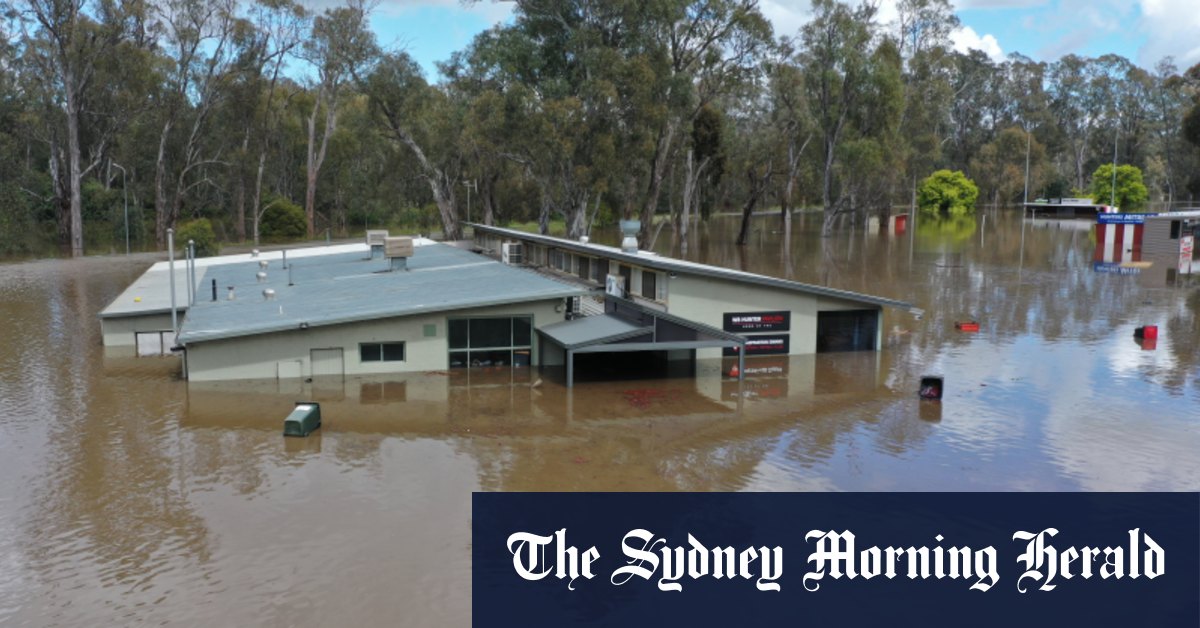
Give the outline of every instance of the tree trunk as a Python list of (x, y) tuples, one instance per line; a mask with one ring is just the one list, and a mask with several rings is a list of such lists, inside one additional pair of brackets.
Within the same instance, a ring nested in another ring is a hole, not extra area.
[(164, 125), (161, 133), (155, 168), (155, 234), (157, 247), (162, 250), (166, 245), (166, 230), (172, 226), (168, 221), (168, 209), (165, 189), (166, 179), (166, 148), (169, 135), (173, 124), (173, 120), (169, 119)]
[(825, 163), (823, 175), (822, 195), (823, 209), (825, 215), (825, 219), (823, 223), (822, 236), (827, 237), (832, 233), (833, 216), (837, 215), (832, 205), (832, 189), (833, 167), (836, 142), (831, 139), (827, 139), (825, 143)]
[(578, 195), (578, 198), (572, 203), (567, 222), (567, 235), (568, 239), (576, 240), (581, 236), (586, 234), (587, 226), (587, 208), (588, 194), (585, 192)]
[[(315, 197), (319, 172), (324, 161), (330, 135), (335, 131), (337, 122), (336, 115), (337, 99), (335, 94), (327, 94), (323, 86), (318, 92), (318, 97), (314, 104), (312, 112), (307, 121), (306, 182), (305, 207), (307, 230), (307, 234), (310, 239), (315, 236)], [(323, 134), (318, 149), (316, 141), (316, 118), (323, 103), (326, 109)]]
[(542, 195), (538, 221), (539, 229), (539, 234), (546, 235), (549, 233), (549, 223), (551, 207), (550, 200), (547, 192), (543, 191)]
[(495, 185), (499, 177), (497, 173), (483, 179), (484, 187), (480, 194), (484, 211), (483, 220), (483, 224), (490, 226), (495, 225)]
[(758, 201), (765, 190), (772, 174), (771, 164), (768, 162), (762, 177), (756, 177), (753, 169), (747, 170), (747, 177), (750, 187), (749, 197), (743, 207), (741, 224), (736, 242), (740, 246), (745, 245), (747, 241), (751, 216)]
[[(246, 195), (246, 179), (244, 169), (239, 166), (236, 181), (235, 204), (235, 234), (239, 242), (244, 242), (246, 238), (246, 222), (245, 217)], [(250, 132), (248, 127), (243, 137), (242, 150), (243, 159), (247, 153), (249, 145)]]
[(261, 198), (262, 182), (264, 174), (266, 155), (265, 146), (260, 152), (257, 170), (252, 209), (252, 220), (253, 242), (255, 246), (259, 245), (260, 238)]
[(68, 156), (69, 160), (70, 210), (70, 232), (72, 257), (79, 257), (83, 255), (83, 234), (82, 219), (81, 186), (82, 171), (79, 138), (79, 115), (77, 97), (72, 97), (73, 88), (68, 84), (67, 92)]
[(671, 122), (661, 136), (657, 144), (653, 161), (647, 195), (641, 214), (641, 229), (638, 235), (639, 241), (646, 242), (650, 234), (659, 198), (675, 130), (675, 124)]

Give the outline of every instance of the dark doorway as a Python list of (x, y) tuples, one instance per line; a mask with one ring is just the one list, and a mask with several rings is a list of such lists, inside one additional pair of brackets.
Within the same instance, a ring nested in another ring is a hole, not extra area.
[(658, 351), (580, 353), (575, 355), (574, 361), (575, 382), (581, 382), (660, 379), (695, 376), (695, 350), (671, 351)]
[(879, 310), (848, 310), (838, 311), (818, 312), (817, 331), (817, 353), (853, 351), (867, 351), (876, 350)]

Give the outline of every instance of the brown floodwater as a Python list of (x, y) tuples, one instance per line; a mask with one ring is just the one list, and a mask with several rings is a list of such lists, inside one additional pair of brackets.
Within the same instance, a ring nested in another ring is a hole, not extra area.
[[(754, 360), (742, 387), (724, 377), (720, 361), (699, 363), (695, 378), (580, 383), (569, 392), (548, 375), (489, 370), (420, 374), (387, 380), (352, 378), (337, 386), (283, 382), (187, 386), (174, 358), (136, 358), (102, 348), (96, 313), (157, 257), (148, 255), (0, 264), (0, 623), (15, 625), (468, 625), (470, 620), (470, 493), (479, 490), (655, 491), (936, 490), (1200, 490), (1200, 286), (1151, 268), (1131, 276), (1094, 271), (1092, 232), (1065, 221), (1023, 225), (1015, 214), (1000, 212), (973, 222), (922, 225), (901, 236), (848, 230), (831, 239), (818, 238), (819, 219), (798, 217), (791, 234), (780, 233), (777, 217), (759, 217), (746, 247), (729, 243), (737, 221), (722, 217), (694, 230), (687, 258), (905, 300), (927, 310), (923, 318), (889, 311), (884, 351)], [(280, 424), (294, 400), (320, 399), (326, 425), (308, 439), (283, 439)], [(919, 402), (915, 392), (925, 373), (947, 376), (943, 402)], [(1158, 324), (1158, 345), (1148, 350), (1132, 339), (1135, 326)], [(663, 253), (681, 249), (667, 227), (656, 244)], [(979, 320), (978, 333), (956, 332), (954, 321)]]

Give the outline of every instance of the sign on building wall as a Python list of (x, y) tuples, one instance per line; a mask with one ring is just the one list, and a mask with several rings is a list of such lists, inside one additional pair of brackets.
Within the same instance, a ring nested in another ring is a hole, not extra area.
[(621, 298), (625, 298), (624, 277), (620, 275), (607, 274), (605, 281), (605, 292), (609, 295)]
[(1191, 273), (1194, 244), (1194, 235), (1187, 235), (1180, 237), (1180, 249), (1178, 265), (1178, 273), (1185, 274)]
[[(748, 357), (763, 355), (789, 354), (790, 350), (789, 334), (765, 334), (746, 337), (745, 354)], [(736, 356), (738, 351), (734, 348), (728, 348), (723, 351), (725, 356)]]
[(724, 313), (724, 331), (739, 333), (773, 331), (790, 331), (790, 311), (766, 311), (764, 312)]

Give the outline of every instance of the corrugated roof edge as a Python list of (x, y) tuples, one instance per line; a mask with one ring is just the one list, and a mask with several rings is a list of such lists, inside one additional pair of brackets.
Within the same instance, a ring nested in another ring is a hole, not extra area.
[[(113, 319), (137, 317), (161, 314), (169, 314), (172, 310), (168, 307), (157, 309), (108, 313), (101, 311), (96, 316), (101, 319)], [(176, 309), (178, 314), (182, 316), (189, 307), (185, 304), (183, 305), (178, 305)]]
[(582, 252), (596, 253), (635, 264), (661, 270), (672, 270), (692, 274), (713, 276), (718, 278), (745, 281), (758, 284), (847, 300), (869, 303), (906, 310), (915, 314), (922, 314), (923, 310), (907, 302), (843, 290), (771, 277), (763, 275), (692, 262), (688, 262), (658, 255), (644, 256), (626, 253), (614, 248), (576, 242), (565, 239), (498, 227), (467, 223), (475, 229), (556, 246)]
[[(520, 298), (496, 299), (454, 305), (450, 306), (436, 305), (415, 308), (399, 313), (386, 311), (368, 312), (358, 315), (334, 318), (306, 324), (306, 329), (397, 317), (405, 317), (440, 312), (447, 312), (534, 301), (539, 301), (584, 295), (590, 292), (586, 290), (565, 288), (559, 291)], [(190, 332), (184, 331), (180, 333), (178, 341), (181, 346), (203, 342), (295, 330), (300, 329), (290, 320), (287, 325), (262, 325), (231, 330)]]

